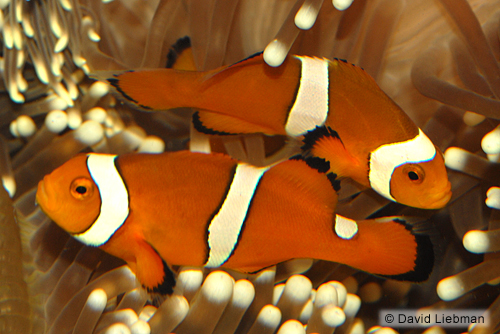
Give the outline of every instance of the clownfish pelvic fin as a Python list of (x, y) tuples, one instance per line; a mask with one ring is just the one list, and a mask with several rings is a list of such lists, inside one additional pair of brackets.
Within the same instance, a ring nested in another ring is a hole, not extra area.
[[(103, 250), (111, 254), (124, 259), (134, 272), (141, 283), (150, 293), (157, 293), (161, 295), (171, 295), (176, 284), (175, 276), (167, 263), (165, 262), (156, 249), (145, 240), (136, 238), (133, 240), (128, 239), (129, 241), (126, 247), (120, 246), (116, 244), (116, 240), (112, 239), (107, 243), (101, 246)], [(128, 220), (129, 225), (134, 223), (132, 215)], [(121, 231), (116, 231), (118, 237)]]

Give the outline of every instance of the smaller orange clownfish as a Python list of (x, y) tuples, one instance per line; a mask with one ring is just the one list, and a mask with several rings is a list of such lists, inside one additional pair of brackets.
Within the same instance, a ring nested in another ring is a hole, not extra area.
[[(97, 77), (107, 80), (124, 99), (145, 110), (162, 110), (184, 107), (189, 107), (198, 110), (193, 117), (194, 126), (201, 132), (221, 135), (255, 133), (271, 135), (285, 135), (303, 140), (303, 156), (324, 159), (330, 163), (330, 171), (341, 177), (349, 177), (366, 187), (370, 187), (386, 198), (410, 206), (427, 209), (443, 208), (452, 197), (442, 154), (429, 139), (411, 120), (379, 87), (373, 79), (361, 68), (342, 60), (293, 55), (288, 56), (280, 67), (272, 68), (264, 62), (262, 52), (236, 63), (206, 72), (168, 69), (135, 70), (117, 73), (97, 73)], [(186, 40), (179, 40), (187, 47)]]
[(205, 154), (183, 151), (174, 153), (110, 155), (102, 154), (78, 155), (48, 175), (39, 183), (36, 198), (43, 211), (60, 226), (84, 244), (97, 247), (126, 261), (142, 284), (151, 291), (169, 294), (175, 281), (168, 265), (184, 265), (228, 268), (248, 273), (253, 273), (284, 261), (297, 258), (313, 258), (342, 263), (372, 273), (402, 280), (421, 281), (428, 279), (434, 261), (432, 245), (428, 236), (417, 233), (404, 220), (397, 218), (355, 221), (335, 214), (337, 195), (327, 175), (311, 168), (303, 160), (289, 160), (270, 167), (254, 167), (221, 154)]

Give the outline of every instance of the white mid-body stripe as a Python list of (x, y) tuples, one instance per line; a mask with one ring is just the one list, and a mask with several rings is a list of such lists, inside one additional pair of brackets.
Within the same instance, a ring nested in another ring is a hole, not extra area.
[(86, 231), (82, 233), (72, 235), (77, 239), (86, 245), (95, 246), (100, 246), (107, 242), (113, 235), (123, 224), (127, 218), (129, 213), (129, 199), (128, 192), (120, 174), (117, 170), (114, 161), (117, 155), (89, 154), (87, 160), (87, 167), (95, 184), (97, 185), (101, 199), (101, 204), (100, 213), (98, 217), (91, 227)]
[(358, 231), (358, 227), (357, 222), (353, 220), (339, 215), (336, 215), (335, 226), (335, 231), (338, 236), (343, 239), (351, 239), (356, 235)]
[(369, 179), (371, 187), (380, 194), (389, 199), (395, 201), (390, 192), (390, 185), (391, 177), (396, 167), (406, 163), (419, 163), (432, 160), (436, 156), (436, 151), (435, 147), (429, 138), (419, 129), (418, 135), (414, 138), (407, 141), (382, 145), (370, 154), (369, 169)]
[(238, 164), (233, 179), (226, 197), (219, 211), (211, 221), (208, 229), (209, 233), (208, 237), (209, 253), (208, 261), (204, 266), (211, 267), (218, 267), (226, 262), (236, 246), (243, 224), (246, 218), (249, 207), (257, 186), (262, 176), (270, 167), (259, 168), (244, 164)]
[(318, 126), (322, 126), (327, 119), (329, 106), (328, 102), (329, 94), (329, 80), (328, 61), (323, 59), (307, 57), (296, 56), (301, 62), (301, 72), (300, 83), (295, 102), (290, 110), (285, 128), (288, 135), (294, 137), (302, 135), (311, 130), (313, 130)]

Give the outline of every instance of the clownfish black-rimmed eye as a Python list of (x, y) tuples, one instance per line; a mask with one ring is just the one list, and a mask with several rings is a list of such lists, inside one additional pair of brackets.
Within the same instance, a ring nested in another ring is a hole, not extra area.
[(418, 165), (408, 165), (403, 169), (403, 173), (406, 174), (408, 178), (411, 182), (415, 184), (419, 184), (423, 182), (425, 177), (425, 174), (422, 168)]
[(80, 177), (72, 181), (71, 187), (70, 188), (70, 192), (72, 196), (76, 199), (83, 200), (90, 197), (93, 194), (94, 190), (94, 186), (93, 182), (89, 179), (84, 177)]

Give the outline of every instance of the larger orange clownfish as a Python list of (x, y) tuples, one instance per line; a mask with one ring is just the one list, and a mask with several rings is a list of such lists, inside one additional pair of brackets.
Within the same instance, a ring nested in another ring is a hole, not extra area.
[(335, 214), (337, 196), (327, 176), (309, 167), (303, 160), (289, 160), (270, 167), (254, 167), (220, 154), (205, 154), (182, 151), (177, 153), (116, 155), (95, 154), (79, 155), (67, 162), (40, 181), (36, 197), (43, 211), (60, 226), (84, 244), (99, 247), (105, 251), (126, 261), (146, 288), (163, 293), (171, 293), (174, 279), (168, 265), (182, 265), (230, 268), (249, 273), (295, 258), (312, 258), (343, 263), (368, 272), (404, 280), (419, 281), (426, 280), (433, 266), (433, 252), (429, 237), (415, 233), (405, 221), (393, 218), (357, 222)]
[(189, 106), (198, 110), (193, 119), (195, 127), (200, 131), (211, 134), (263, 133), (269, 135), (285, 135), (303, 140), (303, 155), (322, 158), (330, 163), (330, 171), (341, 177), (350, 177), (362, 185), (370, 187), (388, 199), (417, 208), (434, 209), (444, 207), (451, 197), (451, 187), (447, 177), (442, 154), (429, 139), (391, 99), (383, 92), (372, 78), (361, 68), (338, 59), (331, 60), (304, 56), (288, 56), (280, 67), (274, 68), (266, 65), (261, 52), (235, 64), (206, 72), (165, 69), (140, 70), (115, 73), (113, 78), (101, 73), (117, 90), (123, 98), (146, 110), (162, 110)]

